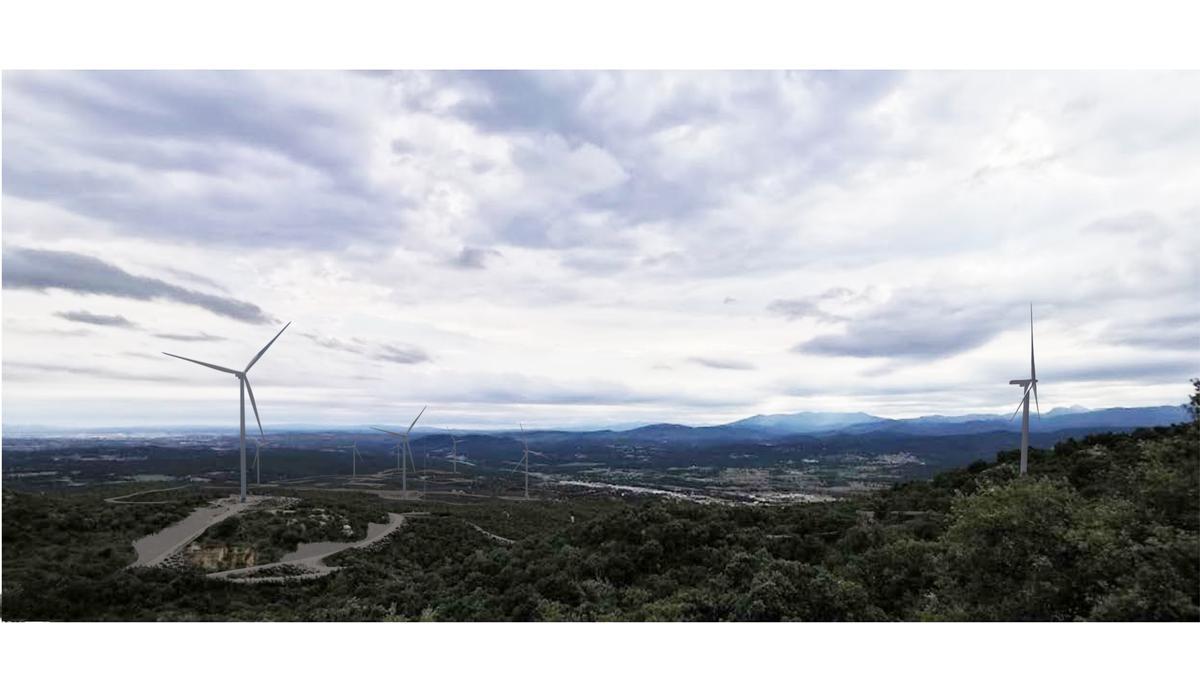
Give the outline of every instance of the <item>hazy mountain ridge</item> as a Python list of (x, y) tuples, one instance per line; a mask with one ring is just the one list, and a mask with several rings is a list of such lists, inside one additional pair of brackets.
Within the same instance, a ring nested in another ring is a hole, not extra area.
[[(998, 414), (930, 415), (913, 418), (893, 419), (860, 412), (799, 412), (780, 414), (760, 414), (719, 425), (695, 426), (672, 423), (656, 423), (630, 427), (619, 425), (597, 429), (550, 428), (528, 430), (530, 441), (582, 437), (642, 438), (656, 440), (699, 439), (777, 439), (795, 435), (859, 434), (874, 431), (931, 435), (954, 435), (1020, 429), (1020, 419)], [(1183, 406), (1164, 405), (1145, 407), (1119, 407), (1091, 410), (1078, 406), (1055, 408), (1041, 415), (1031, 414), (1031, 431), (1042, 432), (1081, 428), (1133, 428), (1145, 426), (1163, 426), (1187, 421), (1189, 417)], [(4, 425), (3, 434), (15, 436), (148, 435), (202, 434), (223, 435), (230, 433), (228, 425), (150, 425), (69, 429), (43, 425)], [(295, 432), (340, 435), (363, 433), (369, 425), (324, 426), (316, 424), (287, 424), (267, 430), (270, 435)], [(521, 434), (517, 429), (460, 429), (417, 426), (413, 432), (413, 437), (443, 434), (449, 431), (460, 436), (471, 435), (507, 437)]]
[[(1051, 432), (1073, 429), (1130, 429), (1140, 427), (1164, 426), (1187, 421), (1189, 416), (1182, 406), (1157, 406), (1136, 408), (1111, 408), (1079, 412), (1068, 409), (1056, 409), (1040, 417), (1031, 413), (1030, 426), (1032, 431)], [(1020, 419), (1001, 415), (966, 416), (960, 421), (934, 416), (895, 420), (891, 420), (848, 426), (838, 430), (843, 433), (863, 433), (869, 431), (889, 431), (919, 435), (942, 435), (1020, 430)]]
[(807, 432), (839, 429), (858, 424), (868, 424), (885, 421), (887, 419), (860, 412), (839, 413), (813, 412), (798, 412), (787, 414), (756, 415), (721, 426), (728, 428), (745, 428), (793, 432)]

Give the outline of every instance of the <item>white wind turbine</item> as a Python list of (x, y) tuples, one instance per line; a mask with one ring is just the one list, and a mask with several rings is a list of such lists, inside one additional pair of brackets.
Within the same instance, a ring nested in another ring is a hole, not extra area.
[(256, 445), (254, 461), (252, 465), (256, 473), (255, 485), (261, 485), (261, 470), (260, 455), (261, 449), (265, 446), (269, 447), (270, 442), (264, 438), (255, 438)]
[(463, 440), (456, 437), (447, 430), (447, 434), (450, 438), (453, 446), (449, 449), (442, 448), (448, 451), (447, 456), (451, 463), (453, 473), (457, 473), (457, 466), (460, 464), (468, 466), (476, 466), (473, 462), (467, 460), (465, 456), (459, 454), (457, 450), (458, 444)]
[(451, 434), (450, 436), (452, 443), (451, 457), (452, 461), (452, 471), (457, 474), (458, 454), (457, 448), (460, 441), (459, 439)]
[(1022, 412), (1022, 424), (1020, 454), (1020, 475), (1025, 475), (1027, 471), (1029, 435), (1029, 412), (1028, 403), (1032, 392), (1039, 420), (1040, 418), (1040, 405), (1037, 398), (1037, 382), (1034, 355), (1033, 324), (1033, 312), (1032, 305), (1030, 305), (1030, 374), (1028, 379), (1019, 379), (1011, 380), (1009, 384), (1023, 386), (1023, 395), (1021, 401), (1011, 417), (1010, 421), (1016, 416), (1017, 412)]
[(516, 463), (511, 470), (514, 472), (523, 467), (524, 469), (524, 495), (525, 499), (529, 499), (529, 456), (532, 454), (545, 457), (544, 454), (530, 450), (527, 441), (527, 437), (522, 423), (520, 425), (522, 436), (523, 452), (521, 461)]
[(370, 427), (373, 429), (394, 436), (403, 438), (397, 443), (398, 455), (398, 467), (401, 471), (402, 477), (402, 492), (407, 495), (407, 472), (408, 462), (412, 463), (414, 471), (416, 471), (415, 462), (412, 458), (409, 443), (409, 436), (413, 428), (419, 419), (423, 414), (427, 407), (425, 405), (404, 433), (395, 432), (377, 427)]
[(357, 475), (356, 466), (356, 460), (362, 457), (357, 447), (357, 441), (353, 441), (351, 451), (352, 457), (352, 478), (356, 479)]
[(248, 391), (261, 436), (263, 431), (252, 389), (248, 379), (248, 372), (291, 323), (289, 321), (251, 360), (241, 371), (169, 353), (162, 352), (166, 355), (234, 375), (239, 380), (240, 390), (240, 501), (245, 503), (247, 494), (246, 467), (245, 402), (245, 396)]

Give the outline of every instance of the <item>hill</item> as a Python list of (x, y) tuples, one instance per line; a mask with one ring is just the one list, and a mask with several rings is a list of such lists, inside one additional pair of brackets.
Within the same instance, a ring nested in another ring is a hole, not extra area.
[[(1072, 439), (1031, 455), (1029, 477), (1018, 478), (1016, 451), (869, 495), (828, 503), (787, 506), (702, 505), (648, 498), (458, 504), (389, 502), (386, 509), (429, 512), (376, 548), (343, 552), (330, 560), (344, 570), (313, 581), (241, 586), (236, 592), (195, 570), (127, 569), (130, 536), (150, 531), (197, 499), (195, 493), (172, 505), (121, 508), (103, 501), (115, 488), (76, 494), (4, 493), (4, 620), (493, 620), (1199, 620), (1200, 612), (1200, 426), (1189, 424)], [(370, 495), (295, 493), (305, 499), (370, 500)]]

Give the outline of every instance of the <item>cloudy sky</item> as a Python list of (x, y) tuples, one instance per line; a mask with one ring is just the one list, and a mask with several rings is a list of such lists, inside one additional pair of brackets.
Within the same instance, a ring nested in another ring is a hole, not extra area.
[(560, 426), (655, 421), (719, 423), (755, 413), (858, 410), (890, 416), (1012, 410), (1020, 392), (1006, 382), (1028, 372), (1028, 303), (1035, 304), (1041, 407), (1179, 404), (1200, 368), (1200, 81), (1198, 73), (164, 73), (3, 73), (3, 423), (83, 425), (237, 423), (234, 378), (160, 355), (163, 350), (239, 368), (289, 320), (293, 324), (251, 372), (264, 423), (400, 423), (429, 403), (429, 424)]

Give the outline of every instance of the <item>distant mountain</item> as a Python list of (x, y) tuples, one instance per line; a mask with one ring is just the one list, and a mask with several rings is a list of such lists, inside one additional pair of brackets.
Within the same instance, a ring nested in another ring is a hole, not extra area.
[[(623, 429), (619, 427), (599, 430), (565, 429), (530, 430), (526, 435), (530, 443), (567, 449), (612, 444), (642, 444), (659, 447), (698, 448), (732, 444), (773, 446), (806, 438), (809, 442), (826, 443), (836, 436), (846, 437), (845, 443), (860, 444), (875, 438), (928, 438), (1018, 432), (1022, 421), (1008, 415), (974, 414), (950, 416), (936, 415), (905, 419), (891, 419), (858, 412), (800, 412), (788, 414), (756, 415), (723, 425), (695, 426), (661, 423)], [(1089, 410), (1076, 405), (1031, 415), (1031, 433), (1064, 437), (1067, 431), (1119, 431), (1187, 422), (1190, 418), (1183, 406), (1164, 406)], [(227, 426), (132, 427), (82, 430), (45, 427), (3, 425), (4, 437), (58, 437), (83, 436), (120, 437), (139, 436), (230, 435), (234, 430)], [(374, 438), (383, 436), (365, 426), (330, 427), (286, 425), (269, 430), (272, 435), (329, 436)], [(497, 439), (498, 445), (506, 447), (522, 434), (517, 429), (455, 430), (455, 435)], [(423, 442), (449, 444), (445, 429), (418, 426), (413, 437), (429, 439)], [(404, 426), (389, 427), (402, 431)]]
[(887, 421), (886, 419), (859, 412), (840, 413), (808, 412), (800, 412), (788, 414), (757, 415), (722, 426), (731, 429), (750, 429), (783, 433), (808, 433), (841, 429), (856, 425)]
[[(1077, 407), (1055, 409), (1039, 417), (1031, 412), (1030, 428), (1032, 432), (1055, 432), (1072, 429), (1115, 429), (1126, 430), (1141, 427), (1165, 426), (1188, 421), (1189, 416), (1182, 406), (1158, 406), (1137, 408), (1113, 408), (1093, 410)], [(928, 436), (953, 435), (1019, 430), (1021, 426), (1021, 419), (1002, 415), (969, 415), (956, 417), (934, 416), (895, 420), (885, 419), (869, 423), (852, 425), (834, 430), (841, 433), (858, 434), (883, 431), (895, 433)]]
[[(1043, 416), (1040, 426), (1044, 426), (1044, 430), (1053, 430), (1083, 427), (1103, 427), (1126, 428), (1164, 426), (1188, 421), (1190, 416), (1183, 406), (1158, 406), (1154, 407), (1124, 408), (1112, 408), (1049, 416)], [(1036, 422), (1031, 418), (1031, 427)]]
[(1073, 414), (1086, 412), (1090, 412), (1091, 410), (1085, 407), (1077, 405), (1071, 405), (1073, 406), (1061, 407), (1057, 407), (1044, 414), (1044, 417), (1053, 417), (1068, 414)]

